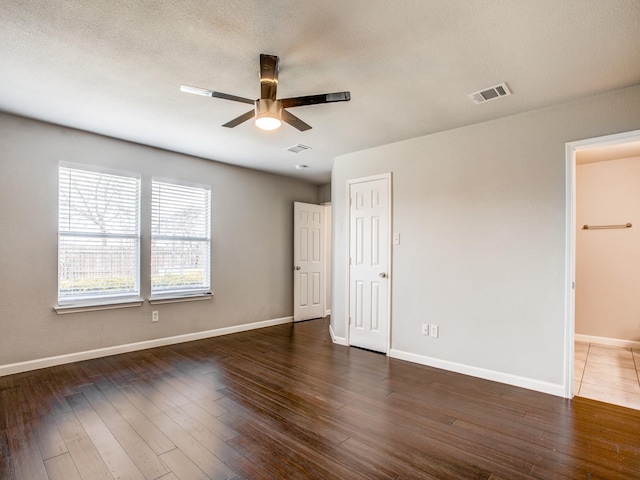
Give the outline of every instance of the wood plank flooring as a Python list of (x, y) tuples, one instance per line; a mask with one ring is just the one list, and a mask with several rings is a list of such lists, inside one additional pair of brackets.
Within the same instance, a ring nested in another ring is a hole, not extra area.
[(408, 480), (413, 479), (640, 479), (640, 412), (583, 398), (573, 401), (388, 358), (381, 354), (331, 344), (327, 319), (286, 325), (66, 365), (0, 378), (0, 480), (123, 480), (366, 479)]

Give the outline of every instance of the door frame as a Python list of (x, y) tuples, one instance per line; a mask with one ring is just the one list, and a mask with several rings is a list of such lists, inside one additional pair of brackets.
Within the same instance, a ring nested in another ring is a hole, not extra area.
[(385, 356), (391, 351), (392, 305), (393, 261), (392, 256), (393, 220), (392, 172), (387, 173), (347, 180), (346, 185), (347, 192), (346, 199), (346, 236), (347, 240), (346, 245), (346, 299), (345, 326), (345, 335), (346, 345), (350, 347), (350, 321), (349, 323), (351, 301), (350, 290), (350, 250), (351, 246), (350, 221), (351, 207), (350, 203), (351, 199), (351, 185), (378, 180), (386, 180), (388, 188), (388, 249), (387, 253), (388, 257), (388, 271), (387, 278), (388, 282), (387, 297), (387, 310), (386, 314), (388, 322)]
[(566, 158), (565, 162), (566, 176), (566, 239), (565, 324), (565, 342), (564, 397), (573, 399), (574, 375), (575, 318), (575, 279), (576, 257), (576, 153), (581, 150), (598, 147), (610, 146), (625, 143), (640, 141), (640, 130), (625, 132), (566, 143)]

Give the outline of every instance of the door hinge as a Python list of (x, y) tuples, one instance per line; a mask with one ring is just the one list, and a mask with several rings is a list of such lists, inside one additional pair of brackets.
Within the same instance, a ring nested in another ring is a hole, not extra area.
[(350, 326), (352, 322), (351, 317), (352, 316), (349, 316), (348, 323)]

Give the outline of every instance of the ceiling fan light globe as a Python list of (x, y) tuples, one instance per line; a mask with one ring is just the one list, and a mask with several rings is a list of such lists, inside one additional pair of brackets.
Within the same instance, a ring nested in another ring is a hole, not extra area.
[(262, 115), (255, 118), (255, 125), (259, 128), (265, 130), (274, 130), (280, 127), (282, 122), (277, 116), (271, 115)]

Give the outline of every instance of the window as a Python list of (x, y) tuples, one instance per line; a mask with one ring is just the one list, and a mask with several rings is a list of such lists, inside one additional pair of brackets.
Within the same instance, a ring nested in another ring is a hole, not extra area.
[(59, 166), (58, 264), (58, 304), (65, 305), (117, 302), (139, 296), (140, 194), (140, 176), (115, 174), (102, 171), (73, 167)]
[(162, 182), (154, 180), (152, 184), (152, 225), (151, 248), (151, 297), (177, 297), (210, 293), (210, 189)]

